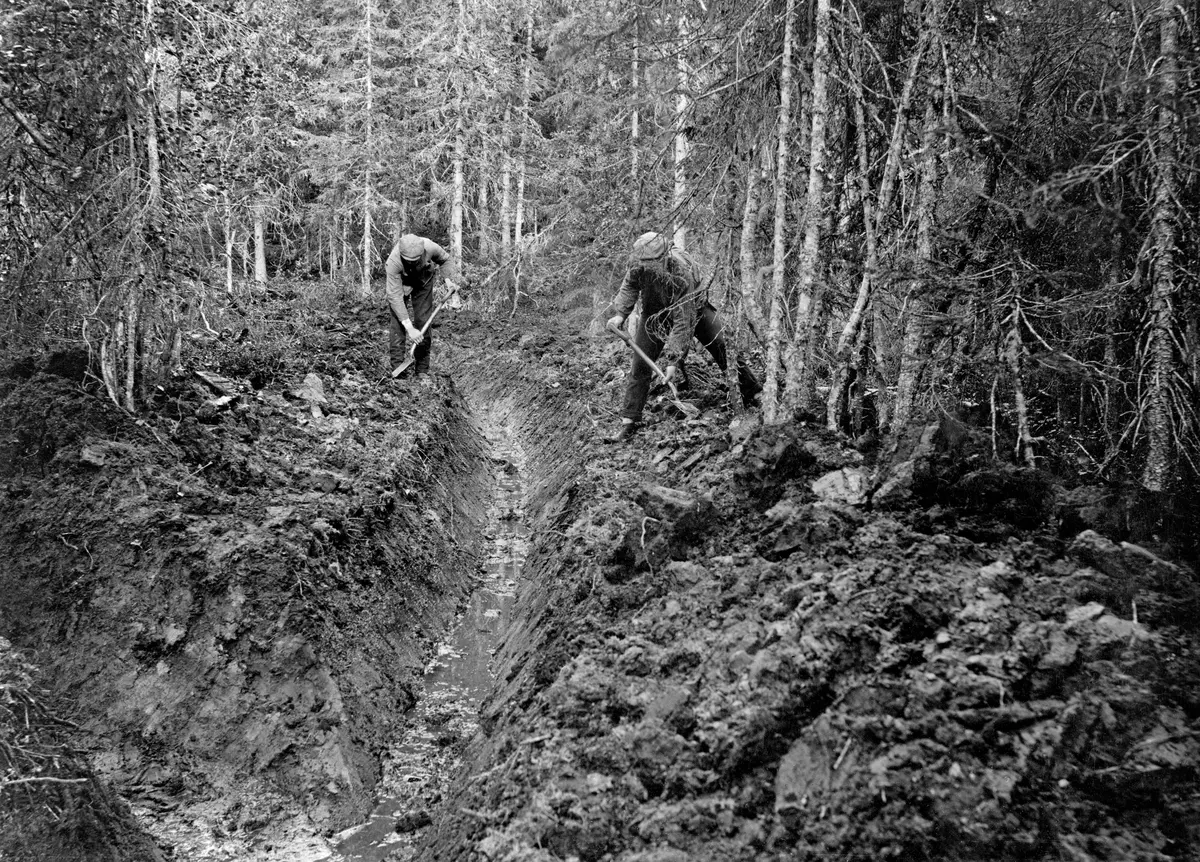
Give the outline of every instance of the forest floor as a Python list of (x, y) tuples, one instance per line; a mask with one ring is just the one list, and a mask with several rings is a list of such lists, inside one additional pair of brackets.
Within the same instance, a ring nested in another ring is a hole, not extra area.
[[(76, 358), (14, 364), (0, 376), (0, 638), (3, 741), (32, 779), (0, 794), (0, 859), (442, 860), (680, 862), (684, 860), (969, 859), (1159, 860), (1200, 858), (1200, 647), (1200, 590), (1193, 572), (1123, 538), (1100, 489), (1070, 488), (1028, 469), (993, 462), (987, 436), (946, 416), (875, 452), (805, 422), (771, 429), (729, 408), (720, 376), (697, 360), (687, 398), (702, 410), (690, 420), (656, 398), (642, 433), (625, 447), (601, 442), (614, 425), (628, 359), (623, 344), (583, 333), (589, 321), (556, 306), (523, 310), (515, 320), (466, 311), (443, 318), (431, 389), (385, 378), (381, 309), (352, 303), (306, 309), (294, 292), (257, 304), (157, 394), (138, 420), (81, 388)], [(10, 704), (36, 705), (23, 726)]]

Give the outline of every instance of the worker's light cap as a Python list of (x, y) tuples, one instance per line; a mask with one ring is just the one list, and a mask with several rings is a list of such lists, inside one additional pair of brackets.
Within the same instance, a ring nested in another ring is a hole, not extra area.
[(425, 250), (424, 243), (421, 237), (411, 233), (402, 235), (399, 240), (399, 249), (401, 258), (408, 261), (415, 261), (421, 259), (424, 255)]
[(633, 248), (633, 258), (645, 261), (656, 260), (664, 256), (668, 248), (668, 243), (666, 239), (661, 233), (653, 232), (647, 232), (638, 237), (635, 241)]

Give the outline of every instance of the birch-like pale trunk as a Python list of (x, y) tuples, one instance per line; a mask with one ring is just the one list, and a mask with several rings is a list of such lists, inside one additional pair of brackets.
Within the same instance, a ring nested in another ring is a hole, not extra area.
[[(827, 428), (837, 430), (843, 422), (845, 405), (842, 394), (854, 360), (853, 347), (857, 342), (874, 289), (880, 262), (878, 242), (885, 220), (891, 212), (903, 150), (903, 145), (918, 76), (931, 36), (931, 28), (923, 27), (911, 57), (894, 119), (882, 177), (874, 206), (871, 201), (869, 176), (870, 164), (866, 143), (865, 95), (863, 91), (861, 62), (852, 82), (855, 94), (855, 108), (858, 137), (859, 180), (863, 207), (866, 256), (855, 303), (839, 338), (833, 360), (833, 372), (827, 404)], [(888, 415), (886, 387), (881, 385), (878, 393), (881, 423)], [(880, 322), (877, 318), (873, 327), (880, 334)]]
[(516, 197), (514, 221), (514, 243), (516, 253), (520, 256), (524, 226), (525, 196), (527, 169), (527, 157), (531, 121), (530, 110), (533, 53), (532, 53), (533, 21), (532, 10), (528, 4), (525, 10), (525, 46), (522, 91), (522, 104), (519, 118), (521, 125), (520, 143), (518, 152)]
[[(463, 244), (463, 227), (465, 192), (466, 126), (465, 111), (465, 88), (461, 80), (456, 78), (455, 107), (456, 116), (452, 167), (453, 179), (450, 226), (450, 254), (455, 268), (461, 267)], [(457, 9), (456, 38), (454, 52), (458, 66), (464, 64), (467, 26), (465, 0), (458, 0)]]
[(482, 260), (490, 260), (491, 248), (488, 231), (489, 184), (488, 179), (490, 172), (490, 155), (485, 141), (481, 141), (481, 146), (478, 170), (477, 209), (477, 243), (479, 255)]
[(362, 263), (361, 268), (360, 295), (364, 298), (371, 296), (371, 280), (374, 260), (372, 212), (371, 208), (372, 184), (371, 160), (373, 156), (373, 39), (372, 10), (373, 0), (364, 0), (365, 58), (366, 71), (365, 80), (365, 148), (367, 164), (364, 174), (363, 205)]
[(254, 278), (256, 283), (265, 285), (268, 277), (267, 270), (265, 248), (266, 220), (266, 205), (261, 201), (256, 201), (253, 206), (253, 225), (255, 249), (254, 254)]
[(631, 64), (631, 86), (633, 106), (630, 119), (630, 169), (632, 218), (635, 223), (640, 219), (641, 213), (640, 138), (640, 50), (638, 42), (640, 35), (640, 14), (635, 8), (634, 41)]
[(1148, 449), (1141, 479), (1144, 488), (1156, 492), (1166, 491), (1170, 483), (1175, 449), (1171, 402), (1174, 376), (1177, 372), (1173, 343), (1175, 324), (1173, 303), (1178, 287), (1176, 280), (1176, 250), (1179, 214), (1176, 116), (1179, 72), (1177, 58), (1179, 25), (1176, 15), (1177, 0), (1163, 0), (1160, 10), (1158, 80), (1159, 95), (1154, 136), (1153, 181), (1154, 196), (1151, 214), (1151, 232), (1153, 243), (1153, 278), (1150, 297), (1146, 355), (1146, 390), (1144, 416)]
[(135, 412), (138, 356), (142, 333), (141, 305), (147, 282), (158, 283), (159, 250), (162, 209), (162, 182), (157, 119), (158, 102), (157, 75), (159, 50), (154, 29), (155, 0), (146, 0), (143, 37), (146, 48), (147, 71), (146, 90), (139, 99), (142, 117), (146, 162), (147, 196), (144, 209), (136, 222), (142, 258), (138, 265), (138, 277), (130, 283), (124, 311), (124, 337), (117, 342), (125, 349), (121, 401), (128, 412)]
[(827, 134), (829, 107), (830, 32), (832, 15), (830, 0), (817, 0), (815, 38), (812, 75), (808, 176), (805, 212), (804, 238), (798, 265), (798, 280), (793, 339), (790, 346), (783, 400), (784, 406), (789, 412), (812, 401), (813, 357), (808, 355), (817, 316), (814, 301), (820, 262), (820, 248), (825, 220), (826, 167), (828, 152)]
[(512, 184), (513, 164), (511, 152), (512, 128), (512, 106), (506, 104), (502, 127), (502, 166), (500, 187), (501, 197), (499, 214), (501, 258), (506, 261), (511, 253), (512, 197)]
[(764, 148), (763, 165), (756, 164), (754, 156), (750, 158), (747, 171), (746, 188), (738, 250), (741, 305), (750, 329), (760, 343), (765, 343), (767, 326), (758, 299), (758, 288), (762, 278), (757, 268), (754, 237), (757, 231), (757, 220), (760, 178), (765, 179), (767, 172), (767, 156)]
[(463, 231), (465, 188), (465, 171), (464, 171), (466, 144), (465, 122), (461, 112), (463, 108), (461, 96), (459, 102), (459, 116), (456, 121), (453, 163), (453, 184), (450, 226), (450, 253), (455, 267), (461, 267), (463, 252)]
[(677, 88), (675, 111), (675, 125), (673, 171), (674, 186), (673, 195), (673, 246), (682, 252), (687, 250), (686, 212), (690, 199), (687, 171), (690, 148), (687, 132), (692, 110), (690, 71), (687, 56), (690, 35), (685, 11), (680, 9), (677, 20), (678, 50), (676, 64)]
[(786, 218), (788, 196), (789, 152), (788, 145), (791, 129), (791, 100), (792, 96), (794, 24), (796, 0), (787, 0), (786, 6), (780, 81), (780, 99), (777, 126), (777, 141), (775, 183), (775, 219), (774, 223), (772, 283), (767, 334), (767, 352), (764, 388), (761, 399), (764, 422), (774, 424), (780, 421), (779, 379), (782, 362), (785, 308)]
[(1017, 439), (1015, 445), (1015, 454), (1023, 460), (1029, 468), (1036, 468), (1036, 459), (1023, 378), (1023, 368), (1026, 351), (1021, 334), (1021, 327), (1023, 315), (1019, 282), (1014, 274), (1014, 290), (1012, 311), (1008, 321), (1010, 325), (1006, 337), (1003, 355), (1008, 366), (1012, 380), (1014, 395), (1014, 406), (1017, 422)]

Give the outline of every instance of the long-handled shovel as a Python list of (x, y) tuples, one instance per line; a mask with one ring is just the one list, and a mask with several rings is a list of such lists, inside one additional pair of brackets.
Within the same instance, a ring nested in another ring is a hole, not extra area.
[(647, 363), (650, 367), (669, 388), (672, 395), (671, 401), (674, 406), (689, 419), (693, 419), (699, 416), (701, 412), (695, 405), (681, 401), (675, 384), (667, 378), (665, 374), (659, 367), (635, 342), (627, 333), (618, 327), (607, 323), (606, 328), (624, 341), (641, 359)]
[[(459, 287), (458, 283), (453, 283), (453, 287), (448, 292), (441, 302), (433, 310), (423, 326), (420, 330), (421, 335), (424, 336), (428, 330), (437, 314), (447, 303), (451, 297), (458, 291)], [(415, 342), (409, 350), (409, 356), (400, 364), (393, 369), (391, 373), (391, 377), (396, 378), (411, 366), (415, 360), (415, 352), (419, 344)]]

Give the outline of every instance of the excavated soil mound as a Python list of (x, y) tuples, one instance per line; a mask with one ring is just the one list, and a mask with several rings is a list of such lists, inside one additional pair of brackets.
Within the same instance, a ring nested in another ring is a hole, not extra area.
[[(384, 381), (380, 309), (353, 307), (303, 313), (289, 303), (257, 310), (248, 338), (215, 341), (197, 364), (155, 390), (153, 410), (136, 420), (79, 387), (80, 362), (19, 363), (0, 379), (0, 546), (5, 554), (0, 630), (37, 665), (50, 713), (73, 720), (95, 770), (153, 825), (184, 816), (213, 830), (278, 842), (295, 819), (328, 835), (367, 817), (386, 744), (404, 724), (428, 650), (472, 585), (494, 469), (470, 413), (491, 406), (502, 412), (520, 450), (530, 544), (513, 621), (495, 658), (496, 682), (458, 778), (417, 823), (394, 859), (622, 862), (795, 859), (1183, 859), (1200, 857), (1198, 595), (1195, 574), (1146, 550), (1058, 520), (1063, 494), (1044, 474), (991, 462), (987, 441), (951, 420), (916, 428), (879, 456), (802, 422), (772, 430), (730, 410), (720, 375), (697, 360), (687, 398), (702, 411), (690, 420), (657, 398), (632, 444), (608, 446), (628, 360), (622, 344), (583, 335), (571, 309), (536, 308), (511, 321), (467, 311), (444, 319), (434, 363), (443, 376), (431, 390)], [(131, 831), (103, 840), (105, 855), (75, 846), (75, 858), (151, 859), (155, 851)], [(115, 795), (104, 822), (129, 824)], [(186, 841), (158, 832), (179, 856), (190, 855)], [(38, 742), (49, 752), (61, 741), (49, 728)]]
[(254, 833), (302, 812), (316, 828), (331, 831), (359, 821), (373, 804), (380, 752), (413, 702), (412, 690), (432, 642), (465, 594), (475, 573), (480, 501), (493, 479), (481, 456), (481, 442), (450, 382), (419, 390), (384, 381), (378, 308), (299, 314), (286, 303), (264, 309), (257, 334), (280, 330), (275, 340), (222, 340), (199, 352), (199, 362), (155, 390), (153, 408), (136, 420), (70, 379), (21, 363), (0, 381), (0, 543), (4, 556), (0, 630), (35, 662), (55, 713), (80, 724), (74, 742), (90, 751), (96, 770), (150, 820), (181, 812), (217, 832)]
[(532, 471), (543, 480), (520, 618), (499, 658), (499, 684), (460, 784), (427, 837), (420, 859), (554, 860), (915, 859), (1179, 859), (1200, 857), (1198, 599), (1195, 575), (1135, 545), (1115, 543), (1091, 531), (1061, 538), (1052, 514), (1058, 491), (1044, 475), (982, 457), (991, 444), (951, 419), (914, 430), (875, 463), (826, 432), (802, 424), (766, 430), (727, 411), (716, 373), (687, 395), (704, 409), (699, 420), (684, 420), (661, 401), (649, 411), (650, 426), (629, 447), (606, 446), (597, 435), (611, 429), (626, 360), (620, 351), (569, 333), (519, 337), (520, 325), (472, 333), (489, 358), (486, 372), (463, 359), (463, 387), (511, 391), (526, 419), (521, 433)]

